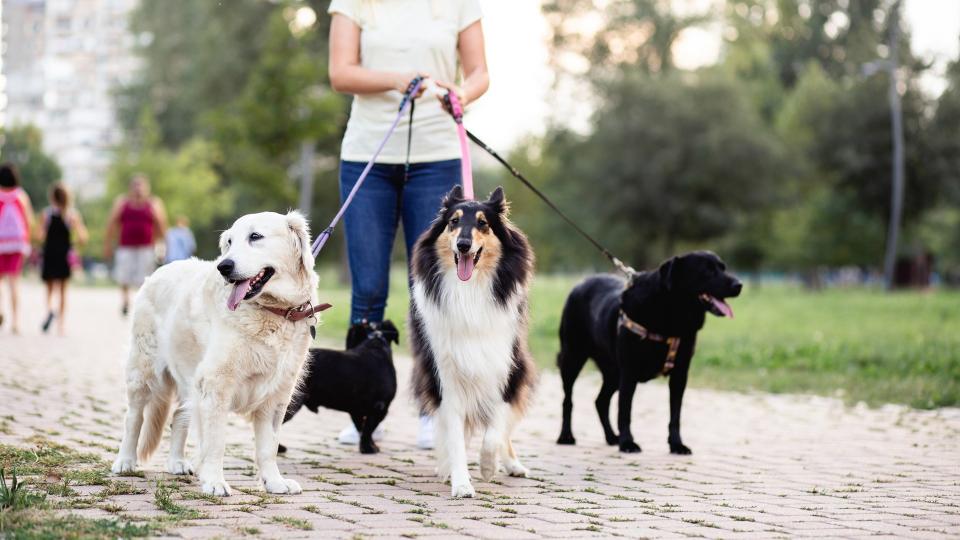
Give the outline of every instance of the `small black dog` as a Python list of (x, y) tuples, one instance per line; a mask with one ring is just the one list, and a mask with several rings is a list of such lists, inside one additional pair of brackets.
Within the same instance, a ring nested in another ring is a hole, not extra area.
[[(373, 432), (386, 415), (397, 390), (397, 379), (392, 357), (390, 341), (399, 344), (399, 331), (390, 320), (379, 323), (361, 323), (352, 325), (347, 334), (347, 351), (312, 348), (307, 366), (308, 371), (301, 391), (295, 395), (288, 407), (283, 422), (288, 422), (303, 405), (316, 414), (319, 407), (348, 412), (360, 436), (359, 451), (365, 454), (376, 453), (380, 451), (372, 438)], [(278, 452), (285, 452), (287, 448), (279, 444)]]
[[(558, 444), (576, 444), (571, 429), (572, 395), (573, 385), (587, 359), (593, 358), (602, 374), (602, 386), (595, 403), (608, 445), (618, 444), (621, 452), (641, 452), (630, 431), (632, 401), (636, 385), (662, 375), (669, 375), (670, 417), (668, 441), (671, 453), (690, 454), (691, 450), (683, 444), (680, 434), (680, 411), (698, 331), (704, 326), (706, 311), (721, 317), (733, 317), (733, 312), (723, 299), (739, 296), (742, 288), (740, 281), (726, 273), (726, 266), (718, 256), (709, 252), (693, 252), (667, 260), (656, 271), (640, 272), (626, 283), (611, 275), (592, 276), (573, 289), (565, 304), (559, 332), (561, 345), (557, 360), (564, 387), (563, 422)], [(609, 406), (612, 395), (619, 390), (618, 435), (612, 430), (609, 419)]]

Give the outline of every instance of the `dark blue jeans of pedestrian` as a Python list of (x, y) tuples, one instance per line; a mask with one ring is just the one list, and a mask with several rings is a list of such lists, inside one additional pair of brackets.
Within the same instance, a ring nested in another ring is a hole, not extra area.
[[(349, 266), (352, 281), (351, 322), (355, 323), (365, 319), (369, 321), (382, 321), (388, 298), (390, 260), (398, 225), (402, 222), (407, 253), (408, 267), (415, 242), (435, 218), (443, 197), (453, 186), (461, 182), (460, 159), (411, 164), (406, 182), (403, 164), (375, 164), (344, 217)], [(355, 184), (366, 164), (361, 162), (341, 161), (340, 172), (341, 203)]]

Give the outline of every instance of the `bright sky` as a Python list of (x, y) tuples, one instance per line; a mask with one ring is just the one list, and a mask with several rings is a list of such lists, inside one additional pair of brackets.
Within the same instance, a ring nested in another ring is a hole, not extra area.
[[(542, 133), (549, 112), (547, 98), (552, 82), (552, 73), (547, 64), (547, 27), (539, 8), (540, 0), (480, 0), (483, 12), (491, 86), (487, 94), (472, 107), (468, 117), (471, 130), (493, 146), (505, 149), (527, 135)], [(933, 71), (922, 80), (923, 87), (933, 95), (938, 95), (944, 88), (942, 76), (948, 62), (960, 53), (960, 0), (905, 0), (905, 20), (911, 32), (914, 51), (923, 58), (934, 62)], [(691, 68), (714, 62), (719, 54), (720, 41), (718, 24), (702, 29), (692, 29), (684, 34), (675, 49), (676, 61), (680, 67)], [(701, 11), (704, 6), (716, 4), (716, 0), (673, 0), (676, 9)], [(575, 122), (582, 119), (582, 111), (574, 111), (568, 117), (573, 117)]]

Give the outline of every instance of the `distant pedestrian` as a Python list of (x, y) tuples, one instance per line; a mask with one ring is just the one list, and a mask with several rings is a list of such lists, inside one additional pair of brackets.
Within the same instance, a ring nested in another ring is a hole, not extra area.
[[(74, 238), (79, 246), (86, 243), (88, 236), (81, 214), (72, 206), (70, 194), (64, 185), (59, 182), (51, 186), (48, 197), (50, 205), (41, 214), (42, 224), (39, 230), (39, 238), (42, 244), (42, 253), (41, 276), (46, 285), (47, 294), (46, 298), (47, 314), (41, 329), (46, 333), (55, 319), (57, 322), (58, 335), (64, 336), (65, 329), (66, 289), (74, 268), (79, 266), (79, 257), (73, 246)], [(54, 294), (59, 292), (59, 305), (56, 316), (54, 310)]]
[[(7, 280), (11, 299), (11, 328), (14, 335), (19, 333), (18, 319), (19, 279), (22, 270), (24, 259), (30, 252), (30, 232), (33, 225), (33, 209), (28, 195), (20, 186), (19, 174), (13, 163), (5, 163), (0, 166), (0, 281)], [(0, 326), (5, 321), (0, 306)]]
[(165, 263), (167, 264), (179, 260), (187, 259), (193, 256), (196, 250), (196, 244), (194, 236), (189, 227), (189, 219), (185, 216), (181, 215), (176, 218), (176, 226), (169, 229), (166, 235), (166, 248)]
[(156, 266), (155, 242), (163, 239), (166, 226), (166, 218), (163, 203), (159, 198), (151, 196), (149, 180), (145, 175), (138, 174), (131, 179), (127, 194), (117, 198), (109, 216), (105, 235), (104, 256), (107, 261), (114, 257), (114, 241), (118, 243), (114, 265), (114, 277), (121, 287), (122, 305), (121, 312), (126, 316), (129, 310), (130, 289), (139, 287), (147, 276), (151, 274)]

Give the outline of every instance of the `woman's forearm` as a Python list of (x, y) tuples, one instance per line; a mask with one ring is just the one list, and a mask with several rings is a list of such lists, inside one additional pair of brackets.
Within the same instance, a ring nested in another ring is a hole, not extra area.
[(403, 91), (415, 74), (409, 74), (371, 70), (358, 65), (345, 65), (336, 67), (332, 66), (329, 73), (332, 89), (338, 92), (357, 95), (362, 94), (372, 94), (385, 92), (391, 90)]
[(467, 103), (471, 103), (485, 94), (489, 87), (489, 76), (488, 71), (484, 68), (475, 70), (471, 73), (466, 75), (462, 86), (463, 96)]

